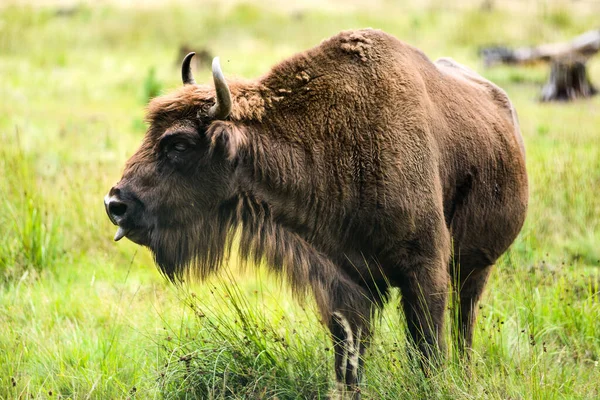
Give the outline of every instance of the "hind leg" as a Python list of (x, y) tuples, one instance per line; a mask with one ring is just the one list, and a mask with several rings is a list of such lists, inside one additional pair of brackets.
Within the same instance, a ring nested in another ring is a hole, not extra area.
[(401, 286), (402, 302), (411, 339), (424, 358), (422, 365), (424, 372), (428, 374), (430, 365), (435, 365), (440, 363), (445, 354), (445, 347), (443, 335), (444, 316), (448, 291), (448, 274), (440, 260), (439, 264), (425, 265), (419, 270), (406, 275)]
[(457, 267), (453, 274), (454, 296), (454, 312), (458, 314), (455, 323), (459, 323), (455, 330), (456, 335), (455, 339), (461, 357), (469, 357), (468, 351), (472, 346), (474, 327), (477, 314), (477, 307), (492, 268), (492, 265), (481, 267), (475, 267), (463, 264)]

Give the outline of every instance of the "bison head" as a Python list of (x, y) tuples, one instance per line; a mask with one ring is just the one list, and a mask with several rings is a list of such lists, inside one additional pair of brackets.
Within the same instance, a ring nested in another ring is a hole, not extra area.
[(106, 211), (111, 221), (118, 226), (114, 241), (126, 237), (136, 243), (149, 247), (162, 271), (172, 279), (179, 276), (191, 262), (201, 265), (200, 271), (205, 272), (219, 264), (223, 256), (231, 229), (230, 220), (230, 208), (226, 206), (235, 198), (236, 190), (234, 179), (236, 147), (243, 141), (244, 134), (227, 119), (233, 109), (230, 91), (221, 71), (218, 58), (213, 61), (213, 74), (215, 89), (195, 84), (190, 68), (190, 62), (194, 53), (185, 56), (182, 67), (183, 88), (169, 95), (154, 99), (148, 106), (149, 128), (140, 147), (127, 163), (121, 180), (109, 191), (104, 200)]

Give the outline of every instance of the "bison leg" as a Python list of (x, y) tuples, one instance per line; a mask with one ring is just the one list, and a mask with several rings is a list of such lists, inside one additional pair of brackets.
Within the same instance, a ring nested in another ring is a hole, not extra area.
[(471, 349), (474, 328), (477, 312), (477, 306), (492, 268), (491, 266), (470, 268), (462, 264), (455, 273), (456, 277), (453, 277), (453, 283), (455, 287), (455, 313), (458, 313), (456, 322), (459, 324), (455, 331), (457, 335), (456, 342), (459, 352), (462, 357), (469, 357), (467, 350)]
[(356, 315), (356, 312), (347, 313), (342, 311), (334, 311), (330, 320), (329, 327), (332, 335), (335, 358), (336, 393), (332, 398), (352, 399), (356, 400), (360, 399), (360, 392), (359, 385), (362, 376), (363, 356), (370, 330), (368, 317), (368, 313)]
[(423, 356), (421, 363), (424, 372), (428, 373), (431, 366), (439, 363), (445, 351), (445, 345), (443, 337), (444, 314), (446, 307), (448, 287), (448, 275), (445, 267), (434, 265), (423, 265), (418, 271), (408, 274), (401, 285), (402, 301), (410, 337), (413, 343)]

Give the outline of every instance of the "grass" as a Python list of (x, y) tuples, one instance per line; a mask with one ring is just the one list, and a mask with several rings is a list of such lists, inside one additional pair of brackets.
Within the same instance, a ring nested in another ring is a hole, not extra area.
[[(0, 282), (0, 398), (280, 398), (325, 398), (333, 382), (331, 344), (309, 301), (299, 305), (280, 282), (264, 274), (240, 275), (233, 270), (205, 284), (176, 288), (163, 281), (147, 252), (128, 242), (112, 243), (113, 227), (103, 213), (102, 199), (144, 134), (143, 108), (149, 97), (180, 85), (178, 47), (185, 43), (221, 56), (225, 74), (257, 78), (276, 62), (343, 29), (369, 26), (381, 28), (424, 50), (432, 58), (448, 55), (475, 68), (507, 90), (518, 111), (527, 149), (531, 191), (529, 215), (520, 237), (497, 265), (483, 299), (475, 337), (475, 353), (470, 376), (463, 365), (450, 359), (443, 370), (426, 379), (408, 359), (402, 318), (396, 296), (381, 315), (373, 345), (366, 357), (365, 398), (388, 399), (438, 398), (443, 399), (587, 399), (600, 397), (600, 245), (600, 151), (598, 140), (600, 121), (600, 97), (568, 104), (540, 104), (535, 100), (548, 71), (543, 67), (484, 69), (477, 57), (477, 47), (490, 43), (518, 45), (565, 39), (596, 26), (595, 15), (547, 2), (520, 14), (511, 6), (481, 13), (475, 6), (449, 8), (437, 1), (421, 7), (386, 4), (341, 12), (311, 7), (291, 12), (281, 7), (266, 8), (248, 3), (204, 3), (198, 7), (125, 8), (81, 5), (66, 13), (53, 8), (0, 7)], [(600, 82), (600, 61), (589, 62), (591, 81)], [(197, 81), (209, 81), (209, 68), (196, 72)]]

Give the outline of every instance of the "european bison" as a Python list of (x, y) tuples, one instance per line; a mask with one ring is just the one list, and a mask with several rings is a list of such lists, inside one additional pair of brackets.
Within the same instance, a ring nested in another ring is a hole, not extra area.
[(202, 278), (218, 268), (231, 249), (234, 232), (240, 232), (239, 256), (244, 260), (263, 261), (286, 278), (296, 293), (311, 291), (334, 340), (337, 389), (352, 396), (359, 391), (362, 357), (370, 332), (370, 316), (385, 300), (390, 287), (399, 287), (411, 339), (427, 360), (434, 360), (445, 351), (442, 330), (450, 282), (454, 283), (460, 318), (459, 349), (471, 347), (476, 308), (494, 261), (512, 244), (524, 221), (528, 199), (525, 153), (515, 111), (504, 91), (475, 73), (447, 58), (432, 63), (422, 52), (379, 30), (344, 31), (312, 49), (285, 60), (256, 81), (224, 80), (217, 58), (213, 63), (214, 87), (196, 84), (189, 68), (192, 53), (184, 59), (182, 69), (184, 87), (151, 101), (148, 108), (149, 129), (140, 147), (127, 163), (121, 180), (105, 197), (106, 212), (118, 229), (115, 240), (125, 237), (151, 249), (161, 270), (173, 281), (191, 274)]

